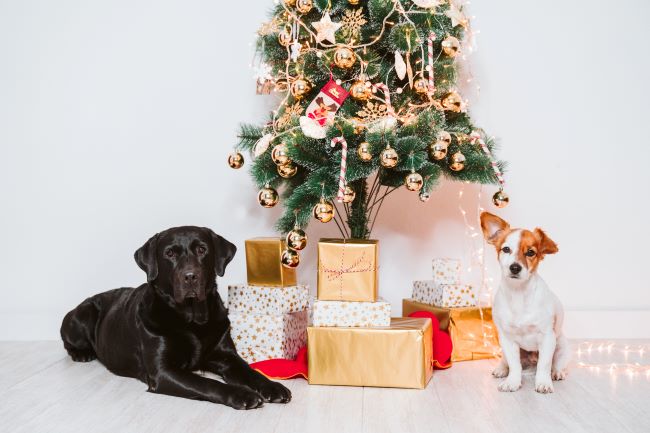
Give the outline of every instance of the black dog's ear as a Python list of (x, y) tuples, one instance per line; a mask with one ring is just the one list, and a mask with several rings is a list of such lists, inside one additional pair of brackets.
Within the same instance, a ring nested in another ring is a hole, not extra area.
[(215, 273), (220, 277), (224, 275), (226, 266), (233, 258), (237, 249), (235, 245), (210, 230), (211, 235), (215, 252)]
[(147, 242), (134, 253), (134, 257), (136, 262), (141, 269), (146, 272), (148, 282), (155, 280), (158, 274), (158, 268), (156, 254), (159, 235), (158, 233), (150, 238)]

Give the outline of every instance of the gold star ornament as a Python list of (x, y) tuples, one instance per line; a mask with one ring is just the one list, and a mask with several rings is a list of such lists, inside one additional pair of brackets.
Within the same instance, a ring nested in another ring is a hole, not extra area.
[(333, 44), (336, 43), (335, 33), (343, 24), (332, 22), (329, 13), (325, 13), (322, 17), (320, 21), (312, 23), (312, 25), (317, 31), (316, 39), (318, 43), (326, 40)]

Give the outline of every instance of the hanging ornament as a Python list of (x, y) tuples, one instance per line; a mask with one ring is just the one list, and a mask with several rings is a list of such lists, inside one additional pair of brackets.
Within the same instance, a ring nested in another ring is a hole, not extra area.
[(306, 14), (310, 12), (312, 9), (313, 5), (313, 1), (311, 0), (296, 0), (295, 3), (296, 7), (295, 5), (297, 11), (302, 14)]
[(283, 0), (285, 5), (289, 7), (293, 7), (296, 3), (297, 0)]
[(332, 22), (330, 16), (327, 11), (322, 17), (320, 21), (312, 23), (312, 26), (316, 29), (317, 33), (316, 38), (317, 43), (321, 43), (322, 41), (326, 40), (335, 45), (336, 41), (335, 32), (343, 25), (340, 23), (336, 23)]
[(345, 10), (340, 22), (342, 25), (341, 29), (341, 33), (343, 37), (349, 40), (355, 39), (357, 40), (359, 39), (362, 26), (367, 23), (367, 20), (363, 13), (362, 7), (357, 9), (351, 9)]
[(462, 111), (463, 105), (461, 96), (455, 91), (451, 91), (444, 96), (441, 101), (442, 106), (445, 110), (455, 112), (457, 113)]
[(260, 138), (256, 143), (254, 146), (253, 151), (255, 157), (258, 157), (264, 153), (268, 148), (270, 144), (274, 137), (273, 134), (266, 134)]
[(343, 203), (347, 203), (348, 204), (354, 201), (356, 194), (354, 190), (349, 186), (346, 186), (344, 190), (343, 201)]
[(292, 82), (290, 90), (292, 95), (297, 99), (300, 99), (308, 93), (311, 89), (311, 85), (309, 81), (303, 78), (298, 78)]
[(448, 145), (445, 141), (438, 140), (430, 146), (429, 151), (431, 158), (435, 160), (441, 160), (445, 158), (447, 154), (448, 149)]
[(348, 3), (353, 6), (354, 6), (358, 5), (360, 0), (348, 0)]
[(288, 155), (288, 149), (285, 143), (279, 143), (272, 149), (271, 153), (271, 157), (273, 161), (276, 165), (284, 165), (290, 163), (291, 161)]
[(351, 68), (355, 64), (356, 60), (356, 56), (354, 52), (351, 48), (345, 46), (341, 46), (336, 49), (334, 55), (334, 61), (335, 65), (342, 69), (346, 69)]
[(397, 75), (400, 80), (402, 80), (405, 78), (407, 71), (407, 67), (401, 54), (400, 51), (396, 50), (395, 53), (395, 70)]
[(368, 162), (372, 160), (372, 155), (370, 151), (370, 146), (368, 142), (363, 142), (361, 143), (360, 143), (357, 149), (357, 155), (359, 156), (360, 160), (364, 162)]
[(406, 188), (410, 191), (418, 191), (422, 188), (423, 184), (423, 180), (422, 176), (418, 173), (412, 172), (405, 177), (405, 184)]
[(268, 184), (258, 193), (258, 201), (260, 205), (266, 208), (270, 208), (276, 205), (279, 200), (279, 196), (276, 190), (272, 188)]
[(448, 56), (453, 58), (458, 54), (460, 47), (460, 42), (456, 37), (452, 36), (447, 36), (442, 42), (441, 44), (443, 52)]
[(318, 94), (306, 109), (306, 115), (300, 118), (301, 129), (305, 135), (311, 138), (321, 139), (326, 137), (326, 127), (332, 124), (336, 113), (347, 97), (349, 93), (334, 80), (330, 79), (328, 83), (322, 88)]
[(450, 169), (457, 172), (463, 170), (465, 166), (466, 157), (459, 151), (452, 155), (451, 160)]
[(297, 117), (301, 115), (304, 110), (299, 101), (298, 101), (291, 105), (286, 104), (281, 116), (277, 119), (275, 124), (278, 129), (283, 129), (291, 123), (293, 117)]
[(424, 191), (420, 191), (419, 196), (420, 201), (422, 202), (426, 202), (430, 199), (430, 195), (429, 193)]
[(348, 147), (347, 142), (343, 136), (332, 138), (330, 145), (333, 147), (340, 143), (342, 148), (341, 153), (341, 158), (339, 178), (339, 184), (337, 196), (337, 202), (343, 202), (344, 198), (346, 183), (347, 159), (347, 151)]
[(256, 90), (256, 94), (270, 94), (275, 82), (274, 78), (272, 74), (272, 70), (271, 66), (264, 62), (261, 62), (255, 69)]
[(290, 44), (290, 57), (291, 61), (296, 62), (298, 59), (301, 53), (302, 48), (302, 44), (296, 39)]
[(385, 149), (381, 152), (380, 161), (382, 166), (388, 168), (392, 168), (396, 166), (399, 160), (397, 152), (388, 144)]
[(231, 153), (228, 158), (228, 163), (230, 167), (234, 169), (238, 169), (242, 167), (244, 164), (244, 158), (242, 154), (238, 152), (234, 153)]
[(453, 27), (460, 25), (464, 28), (467, 29), (469, 22), (463, 12), (452, 2), (449, 9), (444, 13), (450, 18)]
[(427, 64), (426, 69), (428, 72), (428, 95), (432, 95), (435, 93), (434, 70), (433, 47), (433, 42), (436, 38), (436, 34), (434, 32), (430, 32), (429, 36), (427, 38)]
[(280, 176), (284, 178), (292, 178), (296, 174), (298, 170), (297, 166), (291, 163), (287, 163), (287, 164), (277, 166), (277, 171)]
[(289, 268), (295, 268), (299, 265), (300, 261), (299, 255), (296, 251), (289, 249), (285, 249), (282, 253), (281, 258), (281, 262), (284, 267)]
[(280, 44), (284, 47), (288, 47), (291, 43), (292, 42), (292, 38), (291, 31), (285, 28), (278, 33), (278, 40)]
[(427, 94), (429, 90), (429, 85), (427, 80), (423, 78), (419, 78), (414, 81), (413, 87), (417, 94)]
[(349, 93), (355, 100), (362, 101), (367, 101), (372, 95), (371, 86), (370, 88), (370, 83), (363, 80), (356, 80), (350, 88)]
[(440, 130), (436, 135), (436, 140), (439, 141), (446, 143), (446, 145), (450, 145), (452, 140), (452, 137), (450, 133), (446, 131), (442, 130)]
[(500, 189), (493, 195), (492, 200), (494, 205), (499, 208), (503, 208), (507, 206), (509, 203), (509, 196), (501, 189)]
[(317, 204), (315, 206), (313, 210), (313, 214), (316, 219), (321, 222), (324, 223), (331, 221), (335, 214), (335, 209), (332, 203), (324, 199), (320, 199), (322, 200)]
[(307, 244), (307, 237), (304, 231), (298, 227), (294, 227), (294, 229), (287, 233), (286, 240), (287, 248), (298, 251), (304, 249)]

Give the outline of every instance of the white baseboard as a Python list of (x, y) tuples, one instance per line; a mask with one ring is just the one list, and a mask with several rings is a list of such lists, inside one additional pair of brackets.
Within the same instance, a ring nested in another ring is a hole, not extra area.
[[(565, 317), (565, 332), (568, 338), (577, 339), (650, 339), (650, 310), (567, 310)], [(58, 340), (61, 321), (64, 316), (50, 312), (21, 313), (7, 312), (0, 312), (0, 340)]]

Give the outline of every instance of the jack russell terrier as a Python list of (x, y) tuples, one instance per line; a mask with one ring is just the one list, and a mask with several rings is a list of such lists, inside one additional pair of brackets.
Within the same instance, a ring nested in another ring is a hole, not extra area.
[(510, 392), (518, 390), (522, 384), (522, 366), (521, 351), (538, 352), (535, 382), (535, 390), (540, 393), (553, 393), (552, 380), (562, 380), (566, 378), (570, 354), (569, 343), (562, 333), (563, 315), (563, 308), (558, 298), (549, 288), (537, 272), (538, 265), (546, 254), (558, 253), (558, 246), (541, 229), (536, 228), (532, 231), (524, 229), (511, 229), (509, 224), (501, 218), (484, 211), (480, 216), (482, 230), (486, 241), (495, 246), (502, 273), (501, 282), (493, 303), (493, 318), (498, 331), (503, 356), (493, 373), (493, 377), (506, 378), (497, 386), (500, 391)]

